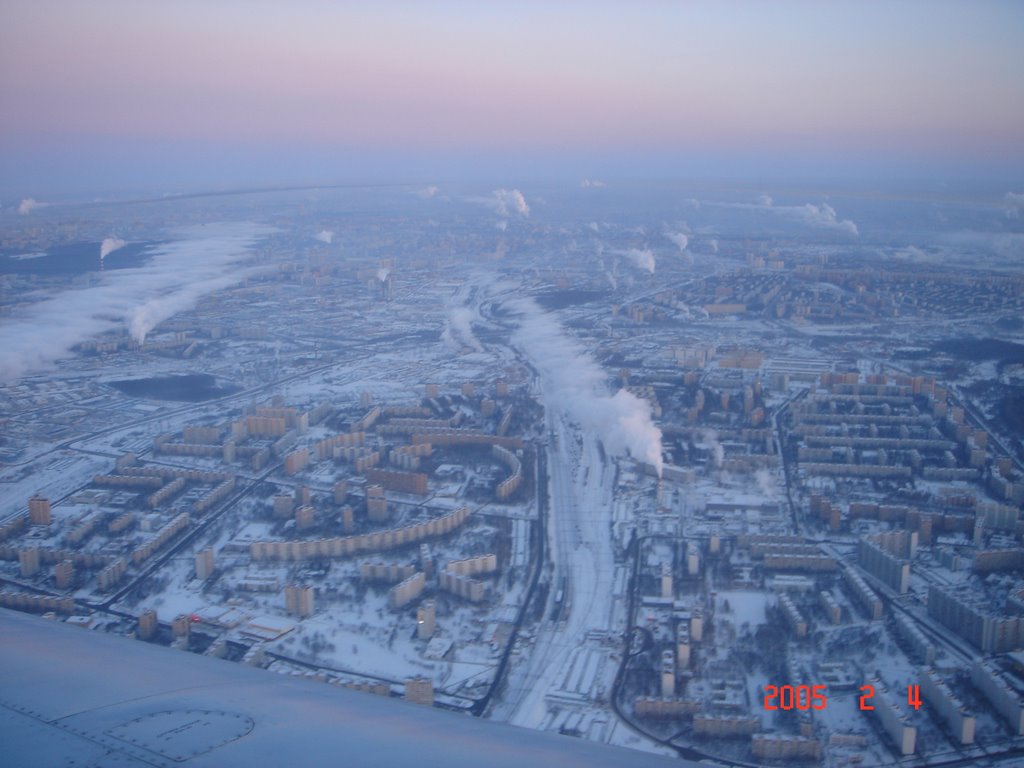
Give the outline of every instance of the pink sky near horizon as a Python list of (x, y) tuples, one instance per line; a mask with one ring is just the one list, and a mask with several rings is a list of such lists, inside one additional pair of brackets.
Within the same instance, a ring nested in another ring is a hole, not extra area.
[(599, 150), (696, 147), (717, 151), (811, 147), (833, 151), (914, 149), (942, 153), (985, 150), (1021, 157), (1024, 135), (1024, 5), (1011, 2), (752, 2), (748, 1), (613, 3), (598, 2), (444, 3), (198, 2), (7, 0), (0, 8), (0, 152), (97, 138), (413, 149), (549, 150), (565, 147)]

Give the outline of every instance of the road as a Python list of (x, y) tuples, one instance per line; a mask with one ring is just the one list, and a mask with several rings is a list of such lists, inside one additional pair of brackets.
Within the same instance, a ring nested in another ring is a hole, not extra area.
[(806, 388), (788, 397), (774, 412), (772, 416), (772, 423), (778, 445), (778, 453), (783, 470), (787, 500), (788, 505), (795, 532), (800, 534), (804, 533), (801, 517), (793, 500), (792, 496), (793, 474), (796, 470), (788, 460), (786, 450), (786, 432), (783, 428), (781, 418), (784, 413), (790, 406), (794, 400), (803, 398), (811, 391)]

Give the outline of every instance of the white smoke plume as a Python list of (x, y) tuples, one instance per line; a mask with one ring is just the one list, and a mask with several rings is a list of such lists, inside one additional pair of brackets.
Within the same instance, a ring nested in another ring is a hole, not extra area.
[(652, 274), (654, 273), (656, 264), (654, 256), (650, 249), (642, 249), (631, 248), (621, 253), (633, 262), (635, 266)]
[(613, 290), (618, 290), (618, 283), (616, 277), (610, 272), (606, 272), (606, 276)]
[(1024, 210), (1024, 194), (1021, 193), (1007, 192), (1004, 197), (1004, 203), (1006, 207), (1006, 217), (1015, 219), (1019, 218), (1021, 211)]
[(776, 206), (773, 199), (767, 195), (762, 195), (759, 199), (759, 205), (755, 206), (798, 218), (813, 226), (842, 230), (854, 236), (859, 236), (859, 229), (851, 219), (839, 219), (836, 210), (826, 202), (819, 205), (808, 203), (802, 206)]
[(689, 236), (682, 232), (674, 232), (670, 231), (665, 233), (665, 236), (678, 247), (681, 252), (685, 252), (687, 250), (689, 243)]
[(503, 232), (507, 230), (508, 225), (508, 221), (503, 219), (495, 224), (496, 229)]
[(270, 228), (248, 223), (225, 223), (186, 228), (175, 233), (179, 239), (153, 249), (149, 260), (142, 266), (105, 273), (102, 282), (90, 287), (64, 291), (30, 306), (21, 313), (8, 316), (0, 326), (0, 381), (12, 380), (32, 371), (48, 367), (71, 352), (74, 346), (97, 335), (126, 328), (141, 343), (156, 325), (176, 313), (191, 308), (204, 295), (241, 282), (258, 271), (240, 266), (258, 240), (271, 232)]
[(27, 215), (33, 210), (43, 205), (32, 198), (25, 198), (20, 203), (18, 207), (18, 213), (22, 215)]
[(804, 217), (808, 222), (820, 226), (840, 229), (849, 233), (854, 236), (858, 236), (859, 232), (855, 223), (849, 219), (839, 220), (835, 209), (826, 203), (823, 203), (819, 206), (808, 203), (801, 209), (797, 207), (797, 211), (802, 211)]
[(721, 468), (724, 458), (724, 449), (718, 439), (717, 431), (707, 429), (702, 431), (702, 440), (708, 444), (711, 454), (714, 468)]
[(521, 192), (517, 189), (502, 189), (493, 190), (492, 195), (487, 197), (475, 196), (465, 197), (467, 201), (485, 206), (493, 211), (503, 218), (508, 219), (517, 216), (525, 218), (529, 216), (530, 208)]
[(124, 247), (127, 243), (122, 239), (115, 237), (107, 237), (102, 241), (100, 249), (100, 259), (103, 260), (112, 252)]
[(803, 205), (776, 205), (771, 197), (767, 195), (762, 195), (757, 203), (711, 202), (706, 204), (719, 207), (750, 210), (766, 211), (800, 220), (809, 225), (816, 227), (836, 229), (847, 233), (853, 236), (859, 236), (858, 226), (850, 219), (840, 219), (835, 209), (827, 203), (817, 205), (810, 203)]
[(428, 199), (436, 197), (439, 192), (439, 187), (431, 185), (419, 190), (415, 193), (421, 198)]
[(478, 352), (484, 351), (482, 346), (472, 330), (472, 322), (475, 316), (474, 311), (468, 307), (462, 306), (451, 308), (448, 314), (446, 325), (442, 333), (442, 340), (460, 349), (467, 346)]
[(508, 216), (513, 212), (523, 217), (529, 217), (530, 209), (522, 193), (517, 189), (499, 189), (492, 192), (496, 201), (496, 208), (500, 215), (504, 216)]
[(580, 184), (580, 188), (603, 188), (608, 186), (607, 183), (601, 180), (587, 178), (582, 180)]
[(999, 233), (973, 230), (961, 230), (956, 232), (944, 233), (937, 240), (944, 244), (951, 244), (962, 250), (970, 249), (977, 254), (991, 254), (1018, 263), (1021, 255), (1024, 251), (1024, 233), (1010, 232)]
[(382, 283), (386, 282), (390, 274), (390, 270), (381, 266), (377, 271), (376, 274), (377, 279)]
[(755, 480), (762, 495), (768, 498), (774, 498), (777, 487), (771, 473), (766, 469), (761, 468), (755, 472)]
[(249, 273), (242, 273), (191, 282), (160, 296), (154, 297), (143, 304), (131, 310), (127, 317), (129, 334), (140, 344), (144, 343), (147, 336), (158, 324), (180, 312), (190, 309), (204, 296), (236, 284)]
[(326, 244), (331, 244), (335, 233), (333, 231), (324, 229), (319, 232), (315, 235), (315, 239)]
[(651, 420), (650, 404), (622, 388), (613, 396), (608, 396), (605, 373), (574, 340), (566, 336), (557, 320), (542, 310), (532, 299), (520, 298), (506, 302), (505, 306), (520, 315), (520, 326), (513, 336), (513, 342), (523, 350), (536, 366), (544, 380), (547, 405), (564, 411), (584, 428), (596, 432), (610, 455), (628, 456), (653, 466), (660, 478), (663, 467), (661, 432)]
[(709, 241), (708, 245), (711, 249), (713, 253), (718, 253), (719, 249), (719, 242), (716, 237)]
[(902, 249), (897, 250), (892, 253), (892, 257), (901, 260), (919, 263), (941, 262), (941, 258), (930, 255), (921, 249), (913, 245), (909, 245)]
[(596, 221), (592, 221), (587, 225), (594, 233), (599, 232), (600, 226)]

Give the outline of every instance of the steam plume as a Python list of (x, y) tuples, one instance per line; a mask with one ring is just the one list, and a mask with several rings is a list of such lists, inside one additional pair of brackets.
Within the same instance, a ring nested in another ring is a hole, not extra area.
[(445, 329), (442, 333), (442, 340), (459, 348), (467, 345), (478, 352), (483, 352), (483, 347), (472, 330), (472, 321), (475, 315), (474, 311), (468, 307), (453, 307), (449, 312)]
[(607, 394), (605, 373), (576, 342), (565, 335), (558, 322), (545, 312), (531, 299), (522, 298), (509, 301), (505, 306), (520, 315), (520, 326), (513, 336), (513, 342), (531, 358), (543, 377), (548, 405), (565, 411), (584, 428), (596, 432), (609, 454), (620, 456), (628, 455), (653, 466), (660, 478), (663, 467), (660, 430), (652, 423), (649, 403), (624, 389), (611, 396)]
[(47, 367), (69, 354), (76, 345), (98, 334), (121, 331), (126, 327), (139, 343), (160, 322), (180, 311), (191, 308), (204, 295), (240, 282), (257, 271), (239, 267), (257, 240), (273, 230), (250, 223), (229, 223), (186, 228), (179, 231), (177, 240), (151, 250), (151, 259), (142, 266), (106, 273), (102, 282), (87, 288), (67, 290), (31, 305), (0, 324), (0, 382), (14, 379), (30, 371)]
[(761, 468), (755, 472), (755, 479), (759, 489), (765, 497), (770, 498), (775, 497), (776, 485), (770, 472), (766, 469)]
[(242, 275), (230, 275), (191, 283), (149, 300), (130, 311), (127, 318), (129, 334), (139, 343), (144, 343), (148, 333), (161, 322), (180, 312), (190, 309), (204, 296), (237, 283)]
[(529, 216), (530, 209), (522, 193), (517, 189), (508, 190), (506, 189), (498, 189), (493, 192), (497, 205), (497, 209), (500, 215), (505, 216), (509, 216), (511, 211), (523, 217)]
[(639, 268), (653, 274), (655, 270), (655, 259), (652, 252), (648, 249), (639, 250), (641, 249), (632, 248), (622, 253), (626, 256)]
[(859, 236), (858, 226), (850, 219), (840, 219), (835, 209), (827, 203), (817, 205), (810, 203), (803, 205), (775, 205), (774, 201), (769, 195), (762, 195), (757, 203), (711, 202), (706, 204), (721, 207), (738, 209), (766, 211), (800, 220), (811, 226), (841, 230), (853, 236)]
[(810, 222), (822, 226), (836, 228), (843, 230), (855, 236), (859, 235), (858, 229), (855, 223), (850, 220), (839, 220), (835, 209), (826, 203), (819, 206), (808, 203), (803, 208), (804, 218)]
[(707, 429), (702, 432), (702, 439), (709, 444), (713, 462), (713, 466), (716, 468), (721, 468), (724, 458), (724, 449), (718, 439), (717, 431)]
[(1021, 210), (1024, 209), (1024, 194), (1011, 192), (1007, 192), (1004, 197), (1004, 202), (1006, 206), (1006, 211), (1007, 217), (1015, 219), (1019, 218)]
[(333, 231), (324, 229), (315, 235), (315, 239), (322, 242), (326, 244), (331, 244), (335, 233)]
[(679, 232), (670, 232), (665, 233), (666, 237), (674, 243), (678, 247), (681, 252), (685, 252), (687, 250), (689, 243), (689, 238), (685, 233)]
[(20, 203), (18, 207), (18, 213), (22, 215), (27, 215), (34, 209), (43, 205), (32, 198), (25, 198)]
[(102, 241), (100, 249), (100, 259), (103, 260), (112, 252), (124, 247), (127, 243), (122, 239), (115, 237), (108, 237)]

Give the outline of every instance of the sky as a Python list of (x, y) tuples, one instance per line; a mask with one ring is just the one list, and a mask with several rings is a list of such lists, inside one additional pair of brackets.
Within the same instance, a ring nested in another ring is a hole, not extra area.
[(890, 175), (1022, 177), (1024, 156), (1024, 4), (1015, 0), (852, 0), (685, 0), (611, 3), (597, 0), (493, 2), (372, 2), (191, 0), (1, 0), (0, 16), (0, 192), (26, 195), (127, 184), (183, 186), (376, 180), (407, 181), (497, 175), (708, 177)]

